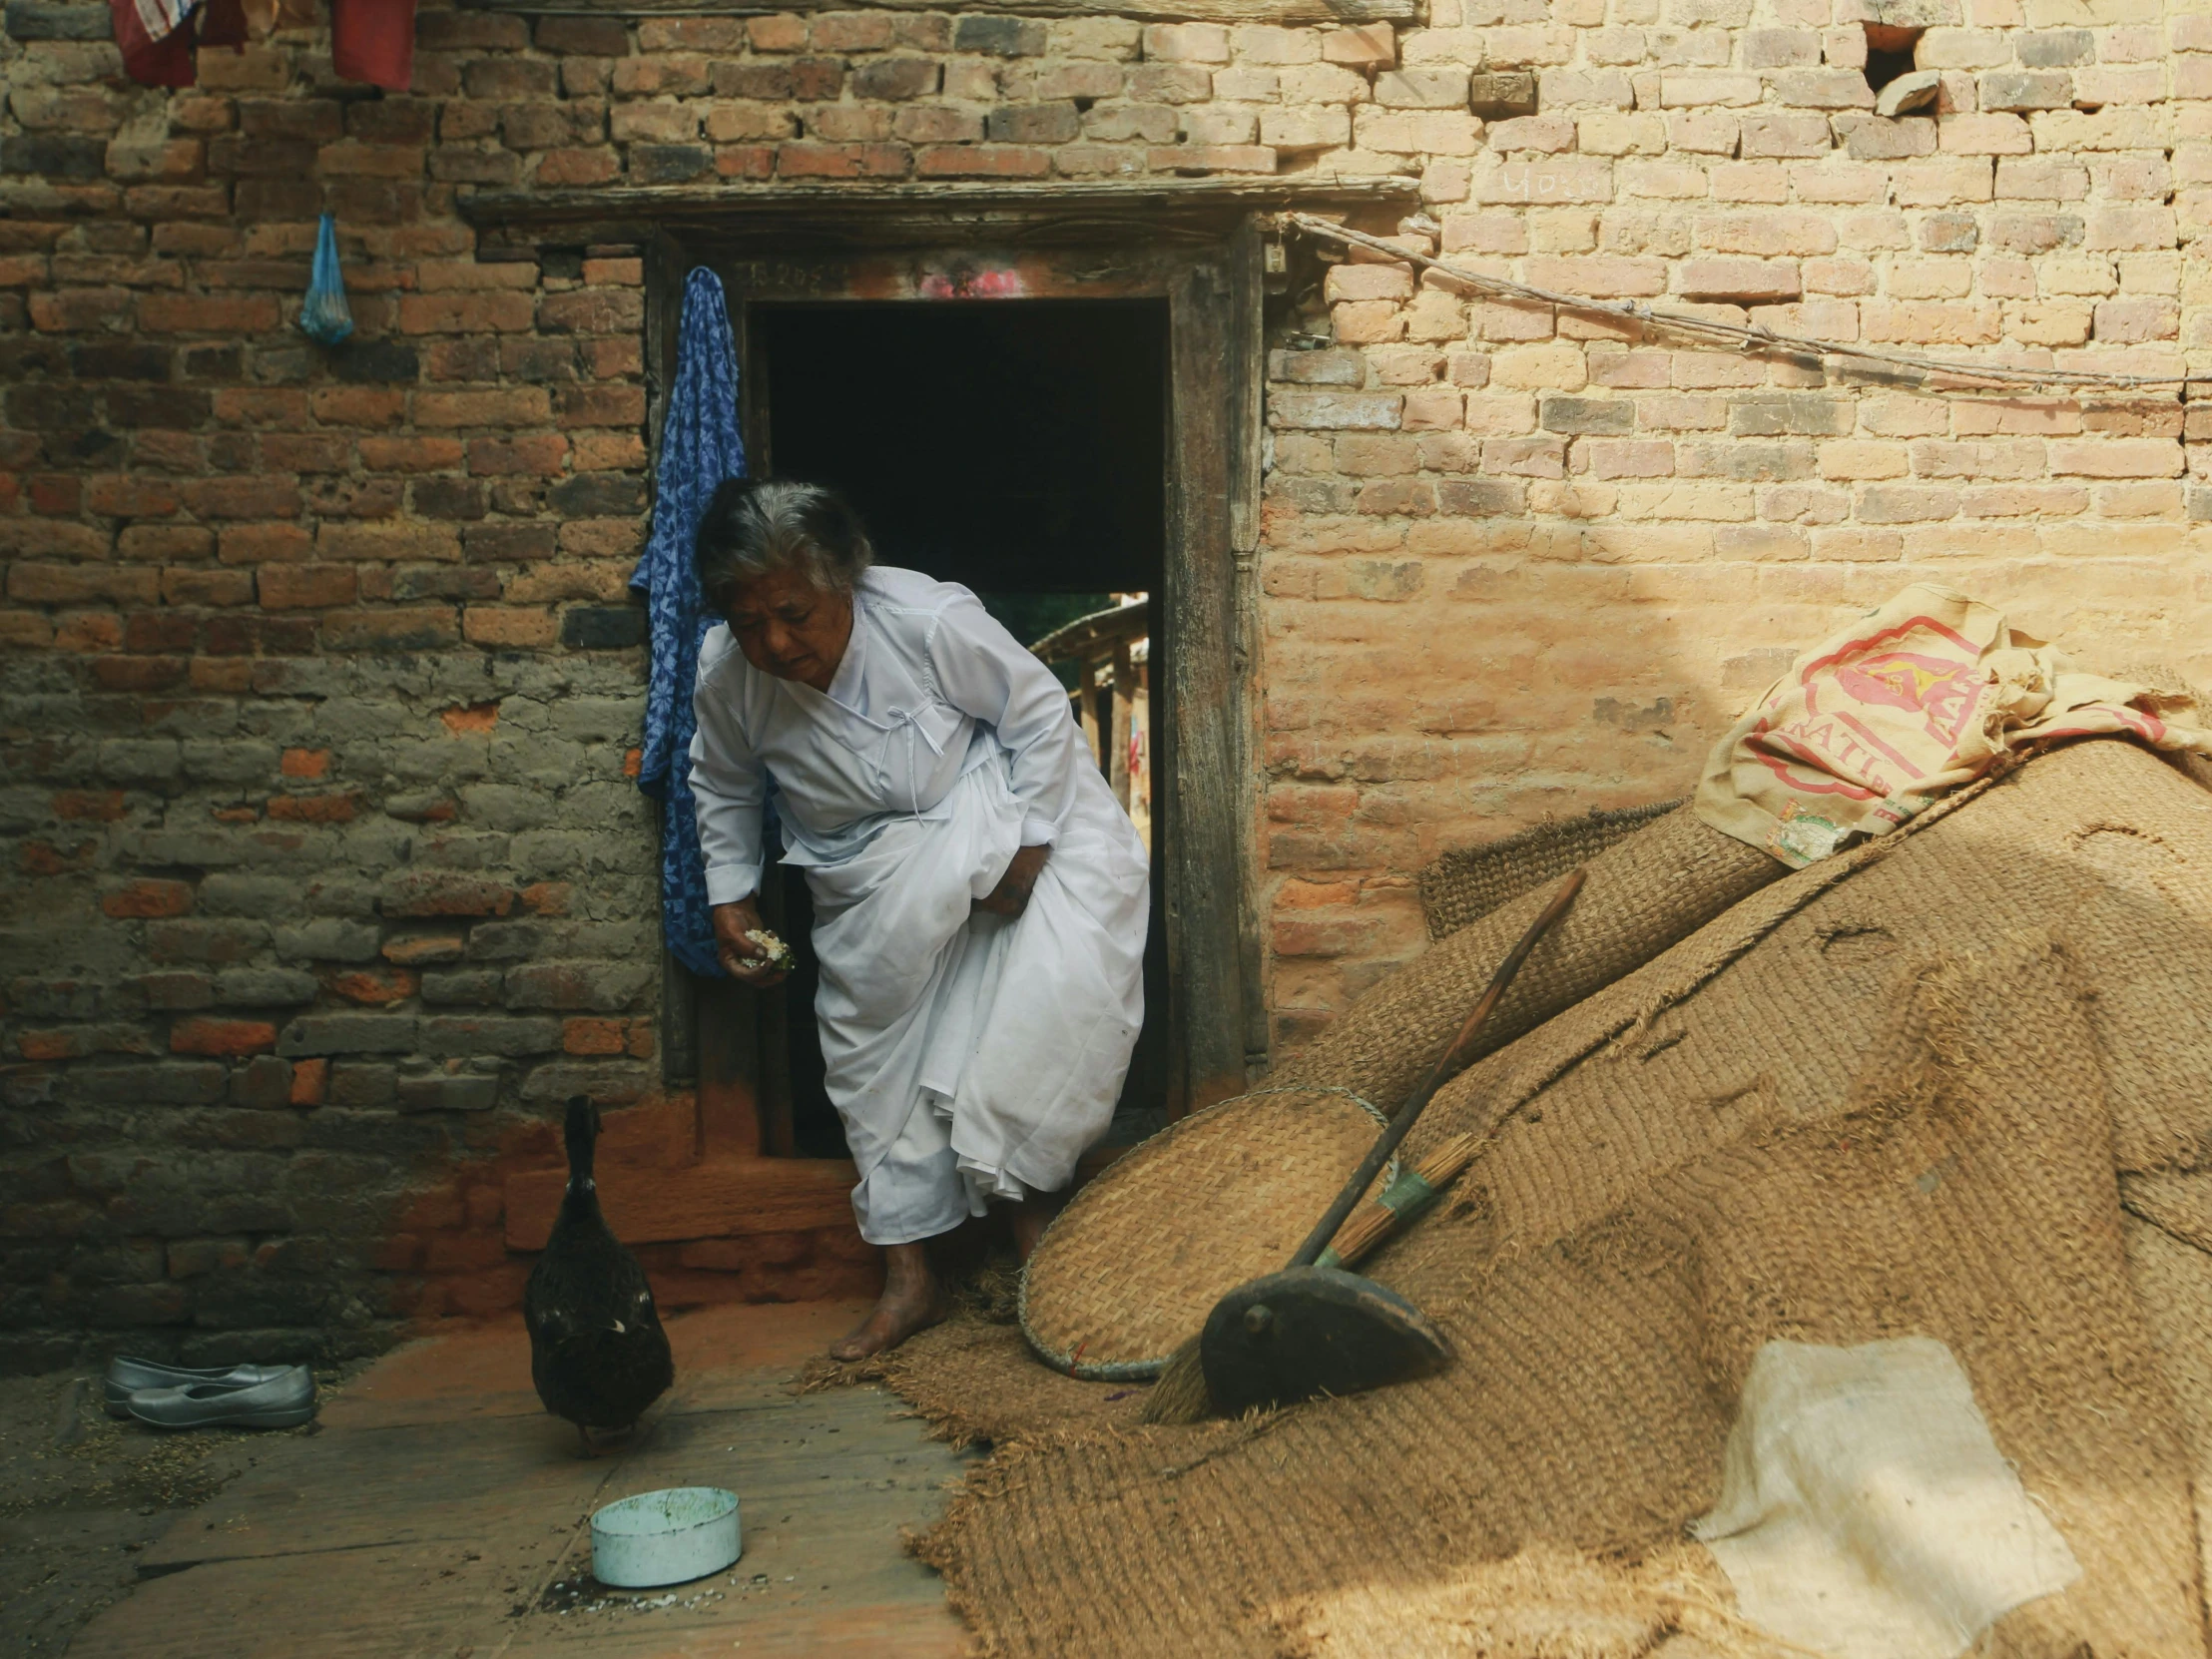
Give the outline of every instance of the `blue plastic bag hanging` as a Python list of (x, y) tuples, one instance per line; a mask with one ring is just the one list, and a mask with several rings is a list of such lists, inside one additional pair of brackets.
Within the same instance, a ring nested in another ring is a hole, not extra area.
[(348, 336), (354, 327), (345, 296), (338, 256), (333, 215), (321, 214), (310, 281), (297, 326), (311, 338), (324, 345), (334, 345)]

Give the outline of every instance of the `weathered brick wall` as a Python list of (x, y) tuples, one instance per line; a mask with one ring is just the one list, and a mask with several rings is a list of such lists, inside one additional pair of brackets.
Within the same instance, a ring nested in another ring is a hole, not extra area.
[[(640, 629), (623, 593), (644, 506), (639, 263), (634, 250), (575, 250), (535, 264), (476, 264), (444, 180), (473, 176), (475, 145), (434, 149), (441, 104), (333, 82), (318, 39), (206, 55), (199, 89), (174, 95), (121, 84), (97, 9), (21, 4), (9, 13), (0, 357), (0, 541), (6, 556), (8, 921), (6, 1315), (18, 1364), (53, 1357), (84, 1326), (192, 1353), (243, 1327), (262, 1350), (378, 1345), (405, 1315), (510, 1298), (495, 1181), (441, 1198), (434, 1181), (455, 1159), (493, 1154), (575, 1089), (617, 1105), (654, 1097), (658, 951), (652, 822), (626, 775), (639, 726)], [(315, 211), (339, 215), (357, 339), (328, 353), (293, 332)], [(459, 61), (425, 52), (426, 82), (457, 81)]]
[[(658, 1091), (654, 837), (625, 770), (638, 733), (643, 653), (623, 588), (643, 524), (645, 458), (639, 251), (583, 247), (483, 260), (453, 204), (465, 189), (1334, 171), (1416, 175), (1450, 257), (1548, 285), (1713, 307), (1830, 336), (2168, 369), (2197, 337), (2212, 16), (2134, 0), (1932, 0), (1922, 62), (1944, 71), (1940, 112), (1892, 122), (1870, 115), (1855, 0), (1432, 0), (1421, 28), (1246, 28), (876, 11), (633, 22), (424, 10), (409, 96), (335, 82), (318, 31), (202, 56), (200, 86), (174, 95), (122, 83), (102, 5), (10, 0), (0, 55), (0, 510), (6, 698), (4, 1363), (35, 1364), (100, 1339), (204, 1353), (235, 1329), (268, 1346), (374, 1346), (411, 1315), (508, 1307), (521, 1269), (500, 1245), (499, 1170), (549, 1153), (548, 1106), (578, 1088), (665, 1125), (685, 1109)], [(1277, 322), (1263, 608), (1272, 998), (1286, 1038), (1319, 1022), (1419, 943), (1409, 875), (1434, 850), (1557, 811), (1671, 794), (1788, 648), (1923, 574), (1959, 582), (2082, 651), (2208, 674), (2207, 579), (2178, 401), (1943, 397), (1671, 342), (1550, 308), (1472, 302), (1388, 265), (1342, 265)], [(755, 1256), (688, 1246), (657, 1266), (766, 1296), (848, 1282), (833, 1240), (791, 1238)], [(357, 337), (327, 352), (291, 330), (320, 209), (336, 213)], [(1535, 114), (1495, 117), (1524, 72), (1541, 88)]]
[[(1947, 395), (1670, 339), (1551, 307), (1469, 301), (1401, 267), (1343, 264), (1329, 275), (1329, 349), (1276, 355), (1267, 561), (1269, 850), (1278, 1035), (1295, 1040), (1423, 942), (1410, 872), (1444, 847), (1560, 812), (1666, 798), (1690, 789), (1709, 746), (1801, 647), (1915, 579), (1953, 583), (2099, 664), (2155, 663), (2212, 686), (2212, 497), (2175, 388), (2115, 397)], [(1887, 15), (1925, 24), (1917, 62), (1942, 75), (1939, 108), (1894, 121), (1871, 114), (1862, 6), (1844, 0), (1565, 0), (1500, 20), (1481, 0), (1437, 0), (1429, 28), (1402, 37), (1404, 72), (1451, 106), (1463, 63), (1538, 65), (1540, 111), (1484, 126), (1456, 111), (1357, 112), (1363, 147), (1422, 149), (1434, 254), (1537, 285), (1694, 311), (1878, 347), (2143, 374), (2199, 367), (2210, 343), (2201, 235), (2212, 215), (2212, 14), (2143, 0), (1941, 0)]]

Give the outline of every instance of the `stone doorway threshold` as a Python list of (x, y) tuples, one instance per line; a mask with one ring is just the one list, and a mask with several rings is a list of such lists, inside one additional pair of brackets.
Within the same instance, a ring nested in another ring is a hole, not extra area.
[[(529, 1383), (527, 1343), (518, 1321), (413, 1343), (382, 1360), (324, 1405), (321, 1434), (271, 1440), (255, 1467), (144, 1550), (139, 1588), (80, 1632), (70, 1652), (107, 1659), (295, 1659), (295, 1655), (502, 1659), (554, 1654), (635, 1659), (862, 1654), (893, 1659), (951, 1659), (967, 1646), (935, 1574), (902, 1553), (900, 1529), (933, 1523), (967, 1460), (930, 1438), (891, 1395), (870, 1387), (794, 1396), (784, 1382), (865, 1311), (860, 1303), (707, 1309), (669, 1321), (680, 1378), (628, 1448), (580, 1459), (573, 1429), (543, 1412)], [(745, 1555), (730, 1572), (662, 1591), (603, 1591), (588, 1583), (590, 1511), (621, 1496), (676, 1484), (722, 1484), (741, 1494)]]

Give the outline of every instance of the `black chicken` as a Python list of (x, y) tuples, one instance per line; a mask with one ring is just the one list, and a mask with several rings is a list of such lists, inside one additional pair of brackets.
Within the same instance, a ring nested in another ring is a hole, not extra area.
[(594, 1145), (601, 1126), (598, 1110), (580, 1095), (567, 1102), (565, 1141), (570, 1174), (558, 1216), (527, 1284), (524, 1311), (532, 1347), (532, 1378), (547, 1410), (576, 1424), (586, 1455), (592, 1450), (591, 1431), (628, 1429), (674, 1381), (673, 1360), (645, 1271), (609, 1230), (599, 1206), (593, 1172)]

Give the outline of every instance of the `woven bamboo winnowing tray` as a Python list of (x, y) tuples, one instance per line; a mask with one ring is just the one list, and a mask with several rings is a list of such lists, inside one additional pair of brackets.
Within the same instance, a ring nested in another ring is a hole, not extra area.
[(1130, 1382), (1155, 1377), (1179, 1345), (1196, 1334), (1220, 1296), (1248, 1280), (1281, 1270), (1377, 1139), (1384, 1121), (1381, 1111), (1343, 1090), (1320, 1086), (1290, 1090), (1269, 1089), (1231, 1099), (1176, 1123), (1115, 1163), (1083, 1189), (1053, 1224), (1026, 1266), (1021, 1293), (1021, 1325), (1030, 1345), (1047, 1364), (1080, 1379)]

